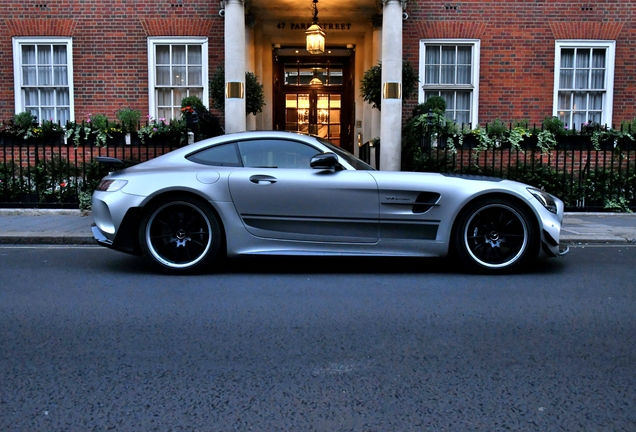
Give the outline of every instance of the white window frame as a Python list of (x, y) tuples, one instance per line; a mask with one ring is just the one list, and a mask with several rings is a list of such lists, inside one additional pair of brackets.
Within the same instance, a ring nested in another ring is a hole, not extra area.
[[(12, 37), (13, 50), (14, 82), (15, 114), (25, 111), (25, 97), (23, 85), (22, 62), (22, 45), (36, 45), (40, 44), (53, 45), (66, 45), (67, 53), (67, 83), (69, 94), (69, 121), (75, 121), (74, 110), (74, 95), (73, 72), (73, 46), (71, 37)], [(48, 119), (37, 118), (39, 123)], [(65, 126), (65, 123), (60, 126)]]
[[(612, 126), (613, 108), (614, 79), (616, 42), (612, 40), (555, 40), (555, 47), (554, 87), (553, 100), (553, 116), (559, 117), (558, 108), (559, 83), (561, 59), (561, 50), (564, 48), (588, 48), (592, 49), (605, 48), (607, 51), (605, 85), (605, 94), (601, 116), (601, 124)], [(577, 130), (581, 125), (576, 125)]]
[(203, 93), (202, 102), (207, 108), (209, 103), (208, 62), (208, 37), (148, 37), (147, 41), (148, 63), (149, 91), (149, 115), (156, 119), (158, 118), (156, 90), (155, 45), (201, 45), (202, 55), (202, 81)]
[(470, 124), (474, 127), (478, 126), (479, 112), (478, 114), (479, 102), (479, 83), (480, 61), (480, 39), (422, 39), (420, 42), (420, 48), (419, 75), (420, 83), (418, 95), (418, 103), (424, 103), (424, 88), (426, 81), (426, 67), (425, 63), (426, 59), (425, 54), (427, 45), (445, 45), (449, 46), (468, 45), (472, 45), (472, 63), (471, 84), (465, 87), (455, 86), (446, 87), (450, 90), (471, 90), (472, 94), (471, 98), (470, 117)]

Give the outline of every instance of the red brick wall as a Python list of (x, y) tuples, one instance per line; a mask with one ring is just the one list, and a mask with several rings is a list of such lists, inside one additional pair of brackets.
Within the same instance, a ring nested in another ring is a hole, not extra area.
[(147, 0), (123, 1), (82, 0), (82, 2), (67, 0), (18, 1), (4, 0), (0, 6), (0, 51), (2, 58), (0, 65), (0, 120), (6, 120), (15, 112), (12, 49), (12, 36), (72, 36), (76, 120), (82, 120), (87, 113), (104, 114), (113, 119), (118, 108), (127, 107), (139, 109), (145, 115), (148, 110), (148, 81), (147, 36), (207, 36), (209, 40), (209, 58), (210, 70), (214, 70), (224, 59), (223, 33), (224, 21), (218, 14), (219, 2), (199, 0), (155, 2)]
[[(481, 42), (479, 120), (482, 124), (498, 118), (508, 121), (524, 119), (536, 124), (552, 112), (552, 97), (554, 61), (554, 40), (560, 38), (613, 39), (617, 41), (615, 72), (614, 124), (636, 117), (636, 75), (633, 71), (636, 64), (636, 3), (618, 0), (597, 0), (593, 2), (567, 1), (483, 1), (441, 2), (425, 0), (410, 0), (407, 4), (408, 20), (404, 21), (404, 57), (417, 67), (419, 60), (419, 40), (423, 38), (480, 38)], [(75, 115), (79, 121), (88, 113), (102, 113), (113, 117), (116, 110), (122, 107), (138, 108), (145, 114), (148, 108), (147, 36), (199, 35), (209, 37), (209, 53), (210, 73), (224, 60), (223, 30), (225, 21), (218, 15), (219, 2), (199, 0), (157, 2), (148, 0), (84, 0), (80, 2), (68, 0), (52, 0), (32, 1), (2, 0), (0, 8), (0, 119), (6, 119), (14, 113), (14, 90), (11, 36), (73, 36), (75, 104)], [(404, 118), (408, 117), (416, 101), (404, 101)]]
[[(633, 70), (636, 60), (636, 3), (617, 0), (599, 0), (591, 2), (547, 0), (530, 1), (479, 1), (471, 0), (442, 2), (417, 0), (407, 3), (408, 20), (404, 21), (404, 58), (417, 66), (419, 59), (419, 40), (425, 38), (476, 38), (481, 40), (479, 118), (481, 124), (500, 118), (505, 121), (524, 120), (539, 124), (545, 116), (552, 115), (554, 76), (555, 39), (599, 39), (616, 40), (616, 52), (613, 123), (618, 126), (622, 120), (630, 120), (636, 117), (636, 75)], [(404, 118), (408, 117), (416, 101), (405, 101)]]

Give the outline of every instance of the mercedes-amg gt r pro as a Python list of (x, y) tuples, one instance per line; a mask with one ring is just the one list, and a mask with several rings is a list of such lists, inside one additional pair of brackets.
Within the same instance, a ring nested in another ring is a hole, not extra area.
[[(145, 256), (159, 268), (171, 273), (206, 272), (223, 258), (247, 255), (444, 257), (450, 254), (471, 271), (497, 273), (517, 271), (542, 255), (553, 257), (563, 255), (568, 249), (560, 247), (559, 239), (564, 206), (561, 200), (543, 191), (521, 183), (495, 178), (448, 174), (378, 171), (337, 146), (318, 137), (286, 132), (259, 131), (230, 134), (201, 141), (140, 164), (112, 172), (101, 181), (92, 196), (93, 234), (98, 243), (116, 250)], [(101, 158), (102, 162), (120, 164), (117, 159)]]

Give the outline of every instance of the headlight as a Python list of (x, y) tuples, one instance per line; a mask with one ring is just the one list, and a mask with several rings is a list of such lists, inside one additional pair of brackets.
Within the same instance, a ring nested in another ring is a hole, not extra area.
[(124, 187), (128, 182), (125, 180), (101, 180), (96, 189), (98, 191), (105, 191), (110, 192), (117, 191)]
[(546, 209), (551, 212), (557, 214), (557, 208), (556, 203), (554, 199), (551, 195), (544, 191), (534, 188), (526, 188)]

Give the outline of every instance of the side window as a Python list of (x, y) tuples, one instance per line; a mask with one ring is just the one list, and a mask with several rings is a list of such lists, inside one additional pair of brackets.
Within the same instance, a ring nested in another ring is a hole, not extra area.
[(295, 141), (270, 139), (271, 140), (257, 140), (243, 141), (238, 143), (239, 150), (243, 164), (246, 167), (286, 168), (299, 169), (310, 169), (310, 159), (321, 151), (309, 145)]
[(213, 166), (242, 166), (236, 149), (236, 145), (232, 143), (218, 146), (213, 146), (188, 156), (187, 159), (193, 162)]

